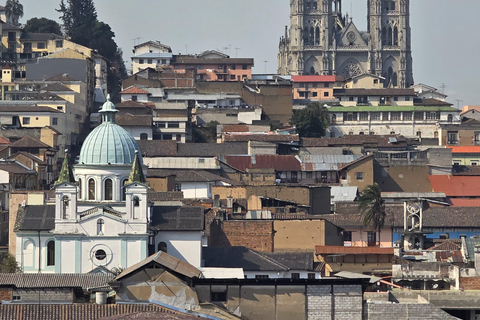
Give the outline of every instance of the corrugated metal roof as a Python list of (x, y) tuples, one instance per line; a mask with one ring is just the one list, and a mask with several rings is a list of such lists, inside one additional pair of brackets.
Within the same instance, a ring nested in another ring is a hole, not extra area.
[(337, 170), (345, 165), (358, 159), (362, 157), (362, 155), (325, 155), (318, 154), (314, 155), (304, 155), (299, 157), (301, 164), (302, 171), (310, 171)]
[(335, 82), (336, 78), (335, 76), (331, 76), (313, 75), (303, 75), (301, 76), (293, 76), (291, 77), (294, 82)]
[(230, 166), (238, 170), (245, 172), (247, 168), (250, 169), (261, 169), (272, 168), (277, 171), (301, 171), (301, 165), (299, 160), (296, 156), (290, 155), (240, 155), (238, 156), (224, 156), (223, 158), (226, 163)]
[(351, 254), (353, 255), (358, 254), (389, 254), (393, 255), (394, 251), (394, 248), (370, 247), (361, 247), (331, 246), (316, 246), (315, 249), (317, 254), (342, 254), (340, 255)]
[(332, 203), (341, 202), (350, 202), (354, 201), (357, 195), (358, 191), (358, 187), (352, 186), (332, 186), (330, 187), (331, 193)]

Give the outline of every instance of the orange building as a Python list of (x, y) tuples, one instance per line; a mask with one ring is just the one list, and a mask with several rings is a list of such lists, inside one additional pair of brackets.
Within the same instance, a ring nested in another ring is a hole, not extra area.
[(336, 78), (335, 76), (311, 75), (302, 75), (298, 76), (292, 76), (293, 84), (293, 100), (311, 100), (326, 101), (330, 101), (334, 100), (333, 94), (333, 90)]
[(245, 79), (251, 79), (254, 62), (253, 58), (231, 58), (227, 55), (217, 51), (205, 51), (198, 55), (175, 55), (170, 63), (176, 73), (184, 73), (188, 69), (196, 69), (196, 80), (213, 81), (242, 81)]

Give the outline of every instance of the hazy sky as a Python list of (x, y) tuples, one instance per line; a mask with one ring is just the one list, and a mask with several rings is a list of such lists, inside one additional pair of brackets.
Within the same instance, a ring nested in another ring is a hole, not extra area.
[[(278, 43), (280, 36), (284, 34), (284, 26), (289, 24), (289, 0), (95, 0), (99, 20), (109, 23), (116, 35), (115, 41), (122, 49), (129, 69), (133, 45), (150, 40), (158, 40), (172, 47), (173, 53), (199, 53), (205, 50), (215, 49), (225, 52), (233, 57), (253, 57), (255, 61), (254, 73), (275, 73), (277, 68)], [(480, 104), (480, 90), (479, 86), (480, 64), (473, 59), (480, 53), (480, 20), (477, 15), (480, 10), (480, 0), (411, 0), (412, 51), (414, 64), (414, 83), (423, 83), (437, 87), (441, 92), (443, 84), (449, 101), (455, 105)], [(20, 0), (24, 7), (25, 16), (20, 20), (24, 24), (30, 17), (45, 17), (59, 21), (60, 14), (54, 10), (59, 7), (60, 0)], [(366, 0), (343, 0), (343, 9), (349, 13), (360, 30), (366, 30)]]

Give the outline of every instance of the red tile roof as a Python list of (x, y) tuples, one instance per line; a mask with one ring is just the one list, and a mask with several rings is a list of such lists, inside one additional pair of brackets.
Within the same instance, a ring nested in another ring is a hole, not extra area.
[(284, 134), (286, 135), (280, 134), (248, 134), (250, 133), (242, 134), (244, 133), (236, 134), (232, 133), (232, 134), (224, 133), (223, 138), (224, 142), (236, 142), (251, 141), (274, 142), (284, 142), (288, 143), (296, 141), (299, 141), (299, 134)]
[(480, 153), (480, 146), (448, 146), (447, 148), (453, 149), (452, 150), (452, 154), (459, 153)]
[(320, 254), (324, 255), (329, 254), (384, 254), (393, 255), (394, 251), (394, 248), (370, 247), (359, 247), (351, 246), (353, 247), (339, 246), (315, 246), (316, 254)]
[(480, 176), (463, 176), (441, 175), (430, 175), (429, 178), (432, 188), (432, 192), (441, 192), (445, 193), (447, 197), (455, 196), (460, 197), (476, 196), (480, 196)]
[(223, 130), (224, 133), (229, 132), (248, 132), (249, 130), (249, 129), (248, 125), (244, 124), (231, 124), (227, 125), (224, 125)]
[(145, 90), (139, 88), (135, 86), (131, 86), (120, 92), (120, 94), (148, 94), (149, 92)]
[(480, 198), (476, 199), (462, 198), (450, 198), (450, 203), (451, 201), (452, 206), (457, 207), (480, 207)]
[(230, 166), (238, 170), (245, 172), (247, 168), (250, 169), (263, 169), (272, 168), (277, 171), (301, 171), (301, 165), (299, 160), (295, 156), (287, 155), (257, 155), (253, 156), (249, 155), (241, 156), (224, 156), (225, 162)]
[(336, 77), (334, 76), (312, 75), (305, 75), (301, 76), (292, 76), (292, 80), (295, 82), (335, 82)]
[(10, 142), (4, 138), (2, 137), (0, 137), (0, 145), (10, 144)]

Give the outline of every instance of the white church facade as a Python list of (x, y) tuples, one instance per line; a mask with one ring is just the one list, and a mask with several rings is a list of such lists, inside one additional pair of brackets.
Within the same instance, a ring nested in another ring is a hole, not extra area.
[(150, 215), (150, 205), (147, 198), (148, 187), (144, 174), (145, 169), (137, 143), (129, 133), (115, 123), (115, 106), (108, 100), (101, 111), (103, 122), (87, 136), (81, 150), (79, 164), (72, 170), (66, 156), (58, 180), (55, 185), (55, 205), (20, 206), (15, 229), (17, 235), (16, 246), (16, 258), (24, 272), (61, 273), (87, 273), (100, 266), (110, 269), (124, 269), (146, 258), (148, 254), (148, 223)]

